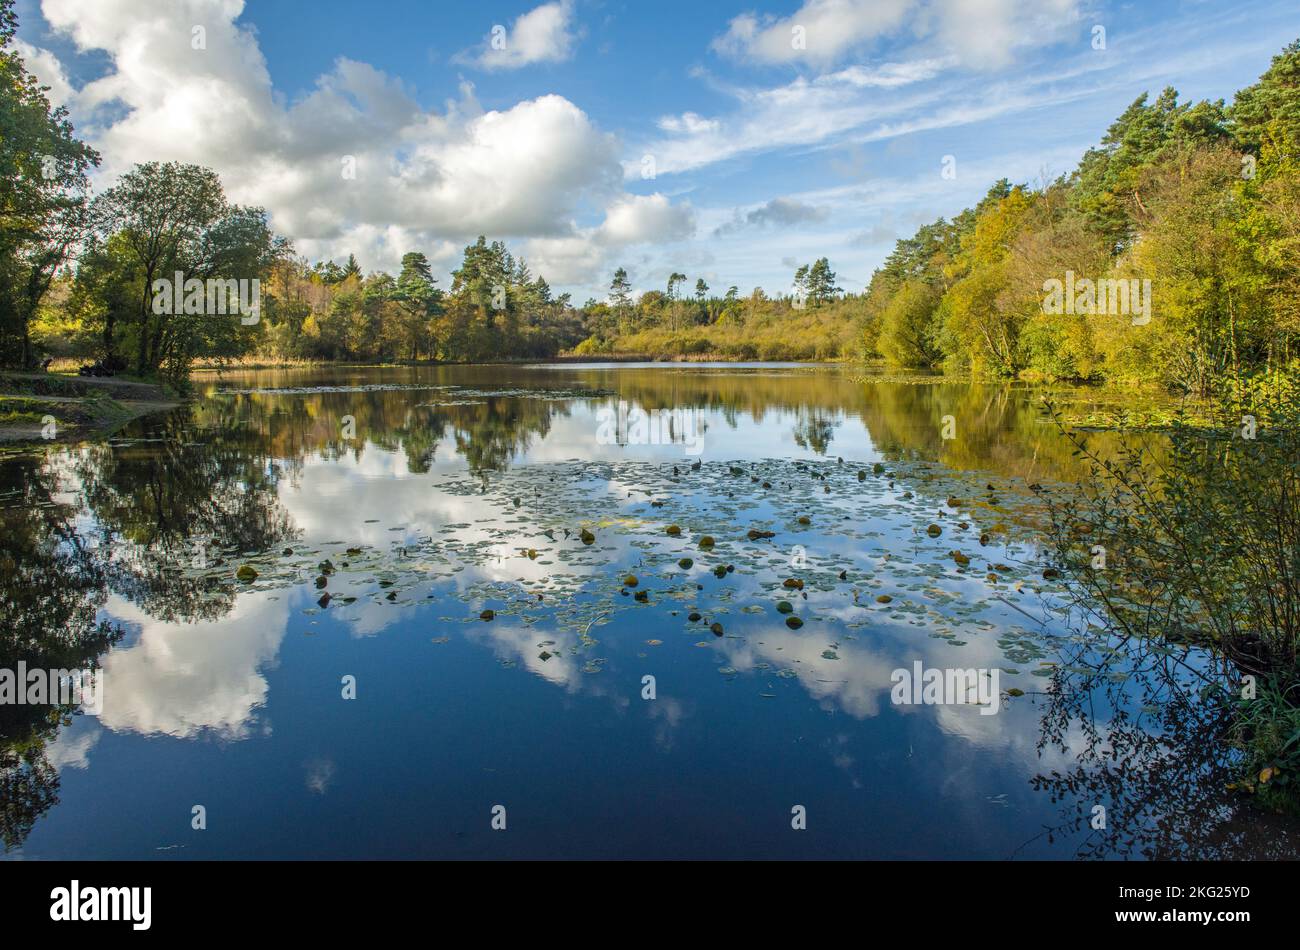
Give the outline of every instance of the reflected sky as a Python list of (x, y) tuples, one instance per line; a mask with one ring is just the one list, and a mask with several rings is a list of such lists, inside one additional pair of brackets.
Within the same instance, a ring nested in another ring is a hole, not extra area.
[[(104, 712), (57, 725), (7, 724), (8, 775), (36, 768), (12, 750), (37, 747), (52, 801), (5, 806), (34, 816), (9, 858), (655, 857), (936, 858), (1071, 857), (1099, 835), (1087, 828), (1042, 834), (1064, 823), (1062, 806), (1032, 780), (1081, 761), (1099, 741), (1074, 720), (1043, 741), (1064, 643), (1075, 642), (1056, 587), (1042, 578), (1032, 483), (1070, 480), (1071, 452), (1044, 422), (1036, 391), (1023, 387), (857, 378), (849, 368), (699, 366), (319, 369), (202, 375), (195, 405), (138, 422), (104, 443), (50, 449), (0, 463), (10, 557), (33, 564), (41, 551), (73, 552), (49, 569), (88, 577), (93, 618), (121, 631), (111, 647), (86, 646), (106, 671)], [(893, 705), (890, 674), (917, 661), (934, 668), (999, 669), (1004, 693), (995, 716), (972, 705)], [(599, 412), (618, 403), (699, 413), (704, 451), (696, 458), (680, 444), (601, 444)], [(11, 587), (10, 627), (49, 637), (50, 593), (25, 600)], [(792, 806), (807, 808), (807, 831), (791, 830)], [(495, 804), (507, 807), (507, 831), (488, 825)], [(191, 828), (193, 805), (205, 806), (207, 830)], [(1194, 851), (1197, 842), (1160, 842), (1163, 849)], [(344, 677), (355, 678), (356, 699), (342, 698)], [(234, 576), (246, 564), (258, 572), (250, 584)], [(791, 630), (781, 600), (803, 624)], [(941, 437), (950, 414), (957, 438)]]

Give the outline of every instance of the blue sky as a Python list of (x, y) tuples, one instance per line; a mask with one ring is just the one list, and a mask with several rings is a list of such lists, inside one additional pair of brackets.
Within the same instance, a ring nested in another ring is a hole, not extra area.
[[(1225, 98), (1256, 79), (1283, 45), (1300, 36), (1300, 7), (1294, 1), (1091, 3), (1076, 0), (845, 0), (694, 2), (437, 3), (420, 0), (362, 3), (333, 0), (19, 0), (21, 52), (105, 159), (97, 187), (139, 160), (172, 159), (208, 164), (220, 173), (233, 200), (267, 207), (277, 227), (310, 259), (356, 254), (365, 269), (393, 268), (406, 250), (424, 250), (444, 278), (477, 233), (501, 239), (576, 302), (605, 295), (613, 268), (627, 266), (637, 289), (661, 288), (674, 269), (714, 286), (787, 292), (795, 265), (828, 255), (846, 290), (861, 290), (899, 236), (974, 203), (999, 176), (1031, 183), (1066, 172), (1136, 95), (1172, 85), (1186, 98)], [(947, 155), (956, 177), (942, 175)]]

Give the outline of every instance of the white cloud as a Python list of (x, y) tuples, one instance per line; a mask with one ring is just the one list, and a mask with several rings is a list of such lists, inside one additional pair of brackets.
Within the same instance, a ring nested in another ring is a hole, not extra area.
[(720, 123), (716, 120), (706, 119), (693, 112), (686, 112), (679, 116), (666, 116), (660, 119), (657, 124), (663, 131), (678, 133), (698, 134), (717, 131), (720, 127)]
[(913, 4), (910, 0), (806, 0), (802, 7), (789, 17), (781, 18), (745, 13), (730, 21), (728, 31), (714, 41), (713, 47), (724, 54), (769, 63), (799, 63), (830, 64), (847, 52), (900, 27)]
[(580, 234), (564, 237), (530, 239), (524, 243), (523, 254), (534, 274), (543, 276), (553, 285), (586, 285), (596, 281), (604, 265), (604, 254), (591, 234)]
[(696, 213), (689, 203), (674, 204), (664, 195), (657, 193), (647, 196), (625, 195), (614, 200), (607, 206), (604, 221), (596, 228), (580, 229), (575, 226), (571, 235), (530, 239), (524, 246), (523, 253), (534, 272), (545, 275), (553, 284), (586, 286), (590, 290), (602, 283), (604, 272), (609, 269), (611, 253), (629, 245), (670, 243), (689, 239), (696, 231)]
[(508, 31), (498, 23), (484, 41), (485, 48), (479, 56), (471, 58), (464, 54), (457, 58), (462, 62), (467, 61), (489, 70), (515, 69), (535, 63), (564, 61), (570, 57), (578, 38), (572, 29), (573, 6), (571, 0), (560, 0), (542, 5), (518, 17)]
[[(1086, 99), (1099, 93), (1095, 82), (1073, 82), (1106, 68), (1085, 52), (1077, 58), (1057, 66), (1054, 72), (1013, 75), (972, 85), (966, 78), (942, 76), (955, 60), (941, 57), (885, 64), (868, 70), (854, 66), (810, 78), (802, 76), (780, 85), (768, 87), (713, 85), (736, 101), (736, 108), (718, 118), (716, 126), (696, 134), (676, 133), (641, 142), (630, 153), (652, 155), (657, 175), (680, 174), (750, 153), (819, 149), (847, 142), (861, 144), (901, 138), (915, 133), (964, 126)], [(641, 174), (639, 160), (624, 160), (624, 177), (631, 179)], [(1131, 88), (1131, 78), (1113, 77), (1107, 81)]]
[(693, 236), (696, 228), (696, 215), (689, 203), (674, 204), (664, 195), (657, 193), (648, 196), (624, 195), (607, 205), (604, 222), (597, 228), (575, 229), (573, 234), (564, 237), (531, 239), (525, 244), (524, 254), (535, 272), (545, 274), (554, 284), (583, 285), (591, 289), (603, 283), (603, 274), (609, 269), (611, 253), (634, 244), (662, 244), (685, 240)]
[(33, 74), (41, 85), (49, 87), (46, 95), (52, 106), (56, 107), (67, 103), (75, 92), (56, 56), (47, 50), (36, 47), (19, 39), (15, 38), (13, 45), (29, 72)]
[[(76, 127), (104, 156), (99, 188), (138, 161), (173, 160), (204, 164), (217, 170), (232, 200), (267, 207), (274, 227), (294, 240), (300, 254), (334, 258), (355, 252), (364, 269), (395, 268), (404, 252), (417, 248), (447, 267), (457, 259), (461, 247), (479, 234), (536, 242), (542, 256), (562, 263), (566, 275), (580, 272), (579, 259), (599, 252), (598, 242), (637, 240), (636, 234), (672, 233), (690, 211), (642, 204), (621, 190), (620, 144), (570, 101), (560, 95), (544, 95), (484, 111), (467, 82), (441, 111), (423, 108), (404, 82), (368, 64), (341, 57), (308, 94), (288, 103), (274, 91), (256, 35), (235, 22), (245, 6), (241, 0), (191, 0), (161, 5), (142, 0), (102, 0), (89, 9), (74, 0), (43, 0), (43, 13), (53, 29), (69, 36), (81, 50), (106, 50), (113, 64), (107, 74), (72, 94)], [(542, 6), (517, 20), (507, 49), (535, 58), (560, 48), (552, 24), (569, 21), (569, 3)], [(597, 214), (611, 208), (611, 229), (580, 228), (574, 218), (582, 211)], [(42, 78), (61, 76), (56, 59), (41, 56)], [(191, 48), (193, 24), (204, 25), (204, 49)], [(534, 272), (562, 284), (566, 276), (544, 270), (540, 260)]]
[[(922, 107), (936, 101), (936, 92), (913, 92), (902, 96), (897, 88), (905, 79), (915, 84), (939, 74), (942, 60), (929, 60), (916, 63), (888, 64), (870, 75), (889, 76), (888, 83), (871, 84), (864, 70), (848, 69), (810, 79), (800, 76), (784, 84), (768, 88), (720, 87), (722, 91), (736, 100), (735, 110), (712, 122), (690, 129), (683, 122), (658, 139), (646, 143), (634, 153), (653, 155), (657, 174), (670, 174), (701, 167), (747, 152), (816, 145), (838, 134), (887, 117), (919, 114)], [(624, 162), (625, 175), (632, 179), (641, 173), (640, 162)]]
[(688, 204), (673, 205), (666, 196), (658, 193), (648, 196), (629, 195), (609, 205), (600, 233), (608, 243), (621, 245), (636, 243), (673, 241), (690, 237), (695, 227), (694, 212)]
[(728, 30), (713, 41), (713, 48), (726, 56), (762, 64), (802, 64), (826, 68), (850, 55), (869, 49), (873, 42), (908, 31), (921, 40), (935, 42), (945, 54), (955, 56), (965, 65), (977, 68), (996, 68), (1010, 62), (1019, 47), (1043, 44), (1078, 21), (1078, 0), (861, 0), (806, 0), (796, 12), (784, 18), (745, 12), (731, 21)]
[(858, 65), (849, 66), (835, 73), (817, 77), (813, 83), (820, 85), (843, 83), (859, 88), (894, 88), (930, 79), (940, 74), (943, 70), (956, 64), (956, 58), (950, 56), (924, 59), (909, 62), (887, 63), (871, 68)]
[(966, 65), (981, 69), (1001, 68), (1011, 62), (1020, 47), (1050, 43), (1078, 22), (1078, 0), (935, 0), (923, 13), (921, 28), (931, 30), (943, 48), (957, 52)]

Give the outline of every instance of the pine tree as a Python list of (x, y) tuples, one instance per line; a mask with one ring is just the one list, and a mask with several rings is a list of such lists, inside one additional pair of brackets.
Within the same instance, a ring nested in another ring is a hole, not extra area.
[(625, 268), (619, 267), (614, 274), (610, 286), (610, 304), (621, 311), (631, 305), (631, 285)]

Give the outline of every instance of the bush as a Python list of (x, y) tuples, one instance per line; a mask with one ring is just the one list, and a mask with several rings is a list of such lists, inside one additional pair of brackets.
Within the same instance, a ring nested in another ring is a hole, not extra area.
[[(1300, 529), (1300, 404), (1289, 396), (1299, 375), (1293, 371), (1271, 380), (1242, 380), (1215, 411), (1215, 426), (1195, 426), (1178, 420), (1162, 440), (1149, 433), (1127, 432), (1121, 450), (1103, 457), (1052, 413), (1089, 467), (1089, 474), (1068, 499), (1049, 502), (1054, 555), (1071, 579), (1075, 606), (1099, 624), (1105, 635), (1203, 647), (1225, 663), (1217, 667), (1227, 688), (1249, 694), (1237, 732), (1249, 770), (1294, 770), (1300, 763)], [(1243, 688), (1244, 675), (1256, 680)]]
[[(1202, 644), (1227, 656), (1242, 672), (1262, 676), (1286, 686), (1298, 677), (1297, 657), (1300, 646), (1300, 428), (1283, 424), (1248, 432), (1246, 427), (1207, 429), (1179, 422), (1169, 431), (1167, 451), (1158, 451), (1151, 439), (1131, 436), (1115, 458), (1104, 458), (1089, 449), (1083, 436), (1068, 434), (1090, 465), (1090, 476), (1074, 499), (1051, 505), (1057, 558), (1103, 603), (1109, 622), (1128, 636), (1158, 636)], [(1104, 549), (1104, 568), (1096, 567), (1097, 547)]]
[(607, 353), (611, 351), (611, 347), (597, 336), (593, 334), (581, 342), (574, 348), (573, 353), (578, 356), (601, 354)]

